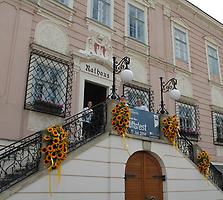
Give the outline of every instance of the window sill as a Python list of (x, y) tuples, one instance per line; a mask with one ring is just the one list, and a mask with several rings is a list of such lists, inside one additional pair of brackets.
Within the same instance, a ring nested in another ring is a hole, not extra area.
[(149, 55), (149, 45), (147, 45), (147, 44), (137, 40), (131, 37), (124, 36), (126, 37), (124, 37), (125, 47), (126, 47), (130, 49), (135, 52), (137, 52), (141, 54), (144, 54)]
[(101, 23), (98, 21), (88, 17), (85, 18), (88, 26), (89, 30), (95, 30), (93, 31), (97, 30), (97, 32), (104, 33), (106, 33), (106, 36), (108, 33), (111, 37), (111, 34), (116, 32), (115, 30), (108, 26), (102, 23)]
[(176, 58), (174, 58), (174, 66), (180, 71), (189, 75), (193, 74), (192, 73), (191, 70), (191, 66), (190, 62), (186, 61), (188, 62), (186, 62), (180, 59)]
[(182, 134), (187, 138), (192, 141), (198, 141), (199, 137), (198, 133), (194, 132), (188, 132), (181, 130), (180, 131), (181, 135)]
[(192, 74), (192, 73), (189, 69), (187, 70), (182, 68), (177, 65), (173, 65), (173, 68), (176, 69), (178, 70), (176, 71), (178, 71), (189, 76), (193, 75)]
[(47, 102), (46, 102), (39, 100), (35, 100), (33, 103), (33, 109), (40, 112), (47, 113), (55, 115), (59, 115), (59, 116), (63, 115), (63, 110), (61, 105), (54, 104)]
[(208, 81), (211, 87), (212, 86), (216, 86), (222, 88), (223, 86), (223, 84), (219, 82), (214, 81), (210, 79), (208, 79)]
[(74, 13), (74, 12), (73, 8), (68, 5), (62, 3), (56, 0), (49, 0), (49, 2), (50, 2), (55, 5), (56, 5), (62, 9), (63, 9), (70, 12)]
[(214, 142), (215, 145), (223, 146), (223, 139), (221, 138), (217, 138)]

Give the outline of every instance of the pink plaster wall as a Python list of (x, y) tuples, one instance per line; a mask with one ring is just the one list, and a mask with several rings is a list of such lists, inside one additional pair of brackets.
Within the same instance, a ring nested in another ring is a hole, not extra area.
[[(167, 80), (173, 77), (178, 71), (186, 70), (190, 76), (193, 89), (194, 98), (200, 107), (200, 118), (201, 138), (200, 145), (208, 150), (214, 155), (216, 151), (215, 146), (212, 141), (211, 112), (210, 106), (211, 102), (211, 92), (208, 77), (204, 36), (213, 36), (222, 46), (223, 42), (223, 36), (222, 27), (208, 23), (198, 15), (196, 17), (191, 9), (182, 5), (179, 8), (177, 1), (166, 0), (171, 10), (171, 16), (180, 17), (185, 21), (189, 28), (189, 35), (191, 66), (191, 74), (188, 70), (187, 66), (177, 60), (175, 67), (173, 64), (173, 57), (171, 31), (171, 18), (164, 14), (163, 5), (160, 3), (156, 3), (155, 8), (148, 8), (148, 43), (150, 51), (148, 58), (148, 63), (146, 67), (148, 71), (148, 84), (151, 84), (155, 95), (155, 110), (159, 109), (160, 99), (160, 94), (159, 77), (162, 76)], [(35, 9), (24, 4), (20, 4), (13, 0), (8, 0), (7, 3), (4, 1), (0, 1), (0, 85), (0, 138), (11, 139), (19, 139), (30, 133), (27, 129), (27, 111), (23, 109), (27, 71), (29, 56), (29, 44), (33, 41), (36, 24), (46, 18), (39, 15)], [(73, 23), (66, 28), (70, 43), (70, 51), (78, 53), (80, 49), (85, 49), (85, 43), (89, 33), (86, 19), (87, 13), (87, 1), (77, 0), (74, 4), (75, 13), (73, 17)], [(114, 54), (120, 58), (126, 55), (126, 47), (124, 43), (125, 29), (125, 1), (114, 0), (114, 16), (112, 40)], [(72, 114), (77, 111), (76, 105), (78, 101), (78, 90), (79, 72), (75, 67), (73, 83), (73, 96)], [(69, 12), (59, 12), (59, 9), (47, 3), (46, 7), (54, 13), (59, 13), (60, 17), (67, 19)], [(165, 100), (166, 106), (171, 113), (175, 113), (175, 104), (165, 93)], [(223, 50), (219, 47), (219, 53), (221, 64), (223, 60)], [(139, 50), (143, 55), (143, 50)]]

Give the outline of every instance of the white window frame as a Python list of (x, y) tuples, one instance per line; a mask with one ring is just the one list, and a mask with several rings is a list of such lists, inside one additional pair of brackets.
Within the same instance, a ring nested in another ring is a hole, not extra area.
[[(134, 39), (136, 41), (140, 42), (144, 44), (148, 44), (148, 13), (148, 7), (149, 7), (144, 1), (140, 0), (136, 1), (130, 0), (126, 0), (125, 3), (125, 36)], [(144, 13), (144, 41), (141, 41), (136, 38), (131, 37), (129, 33), (129, 4), (143, 11)]]
[[(191, 72), (191, 65), (190, 54), (190, 50), (189, 46), (190, 47), (188, 35), (188, 30), (189, 30), (180, 20), (180, 23), (176, 23), (179, 21), (177, 20), (175, 21), (173, 21), (171, 26), (172, 36), (172, 41), (173, 57), (173, 62), (175, 66), (176, 64), (176, 60), (180, 60), (186, 64), (187, 64), (190, 72)], [(187, 54), (187, 61), (181, 60), (183, 59), (176, 58), (175, 45), (175, 29), (177, 29), (185, 33), (186, 34), (186, 38)]]
[(219, 56), (218, 47), (217, 45), (209, 41), (205, 40), (206, 52), (207, 65), (208, 71), (208, 79), (211, 80), (211, 76), (212, 76), (209, 64), (209, 60), (208, 47), (210, 47), (216, 50), (217, 54), (218, 64), (218, 69), (220, 82), (222, 85), (222, 78), (221, 73), (220, 60)]
[(98, 21), (98, 20), (93, 18), (93, 0), (88, 0), (87, 5), (87, 17), (97, 22), (101, 25), (108, 27), (112, 29), (113, 27), (113, 21), (114, 5), (114, 0), (110, 0), (110, 10), (109, 23), (108, 25), (103, 23), (103, 22)]

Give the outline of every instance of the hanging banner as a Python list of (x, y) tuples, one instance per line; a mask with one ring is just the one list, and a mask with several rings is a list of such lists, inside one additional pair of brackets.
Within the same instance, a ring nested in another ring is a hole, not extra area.
[(130, 134), (138, 135), (147, 137), (160, 138), (159, 123), (159, 117), (158, 115), (151, 112), (146, 111), (132, 108), (130, 110), (131, 115), (130, 118), (130, 122), (129, 126), (128, 131)]

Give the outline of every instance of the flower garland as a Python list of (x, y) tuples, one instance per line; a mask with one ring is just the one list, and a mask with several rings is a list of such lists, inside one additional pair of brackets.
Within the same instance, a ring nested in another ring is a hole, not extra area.
[(165, 137), (167, 137), (168, 141), (172, 144), (175, 144), (175, 140), (178, 133), (179, 128), (176, 115), (172, 116), (168, 116), (162, 119), (161, 122), (161, 126), (164, 126), (161, 129), (161, 130)]
[(130, 115), (129, 107), (128, 106), (124, 100), (121, 100), (112, 110), (112, 126), (113, 128), (119, 135), (124, 136), (126, 135), (127, 128), (129, 127)]
[(197, 163), (200, 173), (204, 175), (206, 177), (210, 176), (209, 175), (209, 171), (210, 163), (211, 158), (210, 157), (206, 151), (201, 151), (197, 156)]
[(42, 138), (46, 145), (41, 148), (41, 151), (44, 155), (45, 153), (44, 161), (43, 161), (49, 170), (59, 169), (59, 168), (61, 165), (62, 161), (66, 159), (68, 151), (68, 143), (67, 134), (61, 126), (55, 125), (55, 126), (47, 128), (44, 132), (43, 134), (43, 138)]

